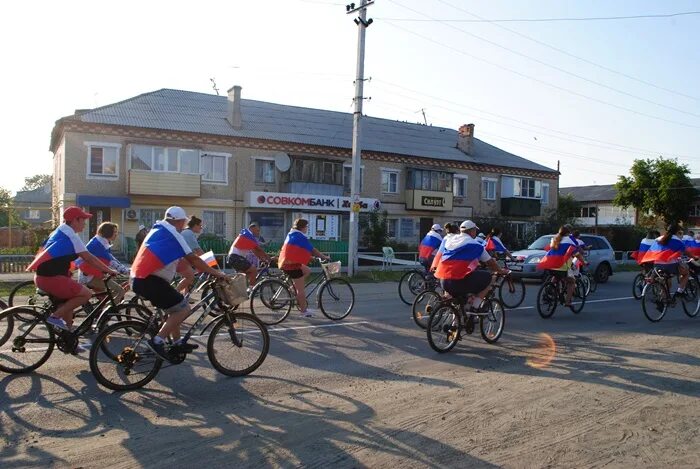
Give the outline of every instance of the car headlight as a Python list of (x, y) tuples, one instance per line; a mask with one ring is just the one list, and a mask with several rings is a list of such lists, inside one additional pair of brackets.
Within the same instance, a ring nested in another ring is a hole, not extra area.
[(540, 262), (542, 258), (542, 256), (537, 256), (529, 258), (526, 263), (529, 264), (536, 264)]

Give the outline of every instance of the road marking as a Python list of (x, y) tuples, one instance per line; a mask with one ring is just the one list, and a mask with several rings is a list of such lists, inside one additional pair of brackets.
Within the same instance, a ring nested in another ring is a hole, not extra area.
[[(334, 323), (328, 324), (310, 325), (304, 326), (282, 327), (268, 328), (268, 332), (281, 332), (293, 330), (311, 329), (320, 328), (340, 327), (345, 326), (355, 325), (362, 324), (368, 324), (372, 321), (356, 321), (354, 322)], [(209, 334), (204, 335), (196, 335), (190, 336), (193, 338), (199, 338), (209, 336)], [(253, 332), (241, 332), (241, 334), (251, 333)]]
[[(585, 304), (602, 302), (615, 301), (619, 301), (632, 299), (635, 297), (619, 297), (617, 298), (602, 299), (592, 300), (587, 300)], [(533, 309), (537, 306), (525, 306), (527, 307), (523, 307), (513, 308), (516, 310), (524, 310)], [(577, 304), (580, 302), (575, 302), (573, 303)]]

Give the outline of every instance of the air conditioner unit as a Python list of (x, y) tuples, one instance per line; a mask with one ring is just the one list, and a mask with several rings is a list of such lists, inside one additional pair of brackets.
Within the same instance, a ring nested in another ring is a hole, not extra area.
[(138, 220), (138, 210), (134, 209), (128, 209), (126, 212), (126, 219), (129, 220), (134, 221)]

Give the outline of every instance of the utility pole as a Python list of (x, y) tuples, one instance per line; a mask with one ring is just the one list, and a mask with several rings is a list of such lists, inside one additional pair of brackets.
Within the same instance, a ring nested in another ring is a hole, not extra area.
[(367, 20), (367, 7), (373, 5), (375, 0), (361, 0), (360, 6), (356, 8), (354, 2), (346, 6), (346, 14), (353, 14), (359, 11), (359, 16), (354, 21), (358, 27), (357, 58), (355, 87), (352, 152), (351, 187), (351, 207), (349, 229), (348, 264), (348, 275), (353, 276), (357, 270), (357, 260), (359, 229), (360, 178), (361, 170), (361, 122), (363, 98), (365, 41), (365, 29), (374, 21), (371, 19)]

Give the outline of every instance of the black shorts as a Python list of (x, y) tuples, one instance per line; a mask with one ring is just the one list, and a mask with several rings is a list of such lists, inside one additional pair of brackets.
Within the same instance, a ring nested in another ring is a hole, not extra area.
[(252, 265), (246, 258), (237, 254), (230, 254), (228, 257), (228, 262), (230, 266), (234, 269), (239, 272), (246, 272)]
[(568, 271), (556, 270), (548, 270), (549, 273), (554, 277), (561, 280), (562, 279), (566, 279), (568, 276)]
[(167, 281), (160, 277), (151, 275), (143, 279), (132, 279), (131, 286), (133, 292), (141, 296), (151, 302), (153, 306), (165, 310), (181, 305), (186, 305), (184, 296), (171, 286)]
[(444, 290), (454, 297), (465, 297), (469, 294), (475, 294), (487, 288), (492, 279), (491, 273), (483, 270), (475, 270), (465, 277), (461, 279), (454, 279), (442, 280), (442, 285)]
[(287, 270), (282, 269), (284, 273), (290, 277), (292, 279), (297, 279), (303, 277), (303, 272), (301, 269), (297, 269)]
[(655, 264), (654, 267), (659, 270), (664, 272), (670, 275), (678, 275), (679, 271), (678, 269), (680, 264), (676, 263), (672, 263), (674, 264)]

